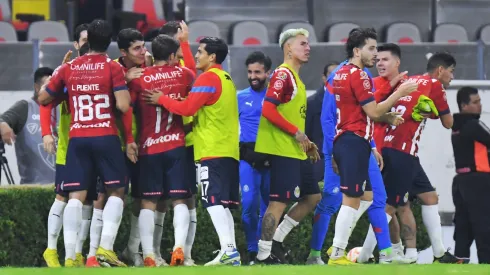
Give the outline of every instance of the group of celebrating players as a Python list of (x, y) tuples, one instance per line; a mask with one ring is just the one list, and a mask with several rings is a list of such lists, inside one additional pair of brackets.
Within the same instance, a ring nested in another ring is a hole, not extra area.
[[(444, 248), (436, 194), (421, 166), (417, 156), (418, 144), (426, 119), (440, 119), (445, 128), (451, 128), (452, 119), (443, 89), (449, 85), (456, 62), (450, 54), (442, 53), (434, 54), (427, 63), (427, 74), (409, 77), (398, 71), (401, 53), (398, 45), (390, 44), (377, 47), (375, 30), (358, 28), (351, 31), (346, 46), (348, 60), (339, 65), (328, 78), (322, 113), (322, 128), (324, 133), (325, 183), (323, 193), (311, 175), (313, 163), (320, 160), (318, 148), (304, 133), (307, 102), (306, 88), (299, 76), (300, 67), (308, 62), (310, 49), (307, 30), (289, 29), (281, 34), (279, 43), (284, 53), (284, 62), (271, 73), (270, 59), (260, 52), (252, 53), (246, 63), (251, 87), (238, 93), (231, 77), (221, 66), (228, 53), (228, 47), (222, 39), (211, 37), (202, 38), (194, 60), (188, 42), (188, 30), (185, 22), (169, 22), (160, 29), (160, 34), (151, 41), (151, 56), (146, 50), (142, 34), (134, 29), (121, 30), (116, 40), (122, 56), (112, 61), (106, 53), (113, 35), (108, 23), (100, 19), (77, 27), (74, 44), (80, 56), (69, 62), (69, 54), (43, 86), (39, 94), (42, 132), (45, 150), (56, 155), (56, 197), (48, 217), (48, 246), (43, 255), (48, 267), (58, 267), (57, 240), (62, 227), (65, 247), (65, 267), (127, 266), (124, 262), (137, 266), (167, 266), (160, 249), (164, 219), (170, 203), (173, 207), (174, 245), (170, 265), (195, 266), (191, 253), (197, 225), (195, 198), (199, 182), (202, 204), (210, 215), (221, 245), (219, 255), (205, 265), (241, 265), (241, 257), (236, 247), (233, 215), (229, 211), (239, 205), (241, 183), (242, 203), (251, 186), (267, 184), (262, 190), (261, 220), (250, 221), (246, 216), (258, 216), (256, 209), (244, 216), (250, 262), (257, 264), (288, 264), (288, 252), (283, 243), (286, 236), (308, 214), (315, 210), (315, 221), (308, 264), (323, 264), (320, 254), (331, 216), (338, 211), (332, 248), (328, 250), (329, 264), (346, 265), (354, 264), (345, 254), (350, 235), (360, 217), (367, 209), (372, 226), (357, 262), (369, 262), (377, 242), (380, 252), (379, 263), (413, 263), (417, 261), (415, 242), (416, 226), (409, 205), (410, 198), (416, 196), (423, 202), (422, 213), (434, 251), (434, 261), (445, 263), (463, 263)], [(113, 250), (130, 182), (133, 201), (130, 238), (120, 260)], [(407, 251), (403, 252), (396, 213), (407, 228), (404, 235)], [(58, 104), (62, 110), (58, 127), (51, 122), (51, 114)], [(86, 261), (82, 255), (82, 248), (90, 230), (90, 249)], [(376, 63), (380, 76), (373, 80), (366, 70)], [(296, 202), (283, 217), (287, 204)], [(197, 69), (203, 72), (196, 79)], [(246, 179), (242, 174), (253, 173)]]

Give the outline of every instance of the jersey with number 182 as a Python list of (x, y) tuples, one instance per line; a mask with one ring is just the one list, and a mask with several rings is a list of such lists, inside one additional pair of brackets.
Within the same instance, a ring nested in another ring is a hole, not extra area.
[(133, 109), (136, 115), (139, 127), (139, 154), (144, 155), (161, 153), (185, 145), (185, 134), (181, 115), (176, 115), (170, 112), (161, 106), (151, 105), (145, 102), (143, 95), (150, 90), (158, 90), (162, 91), (163, 95), (182, 100), (186, 98), (192, 86), (194, 76), (190, 70), (184, 67), (164, 65), (160, 66), (147, 67), (140, 78), (132, 80), (129, 84), (129, 88), (133, 104)]

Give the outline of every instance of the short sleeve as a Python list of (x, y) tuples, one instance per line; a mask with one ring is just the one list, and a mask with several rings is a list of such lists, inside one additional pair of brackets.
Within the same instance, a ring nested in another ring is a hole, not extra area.
[(272, 103), (277, 106), (278, 105), (286, 103), (290, 101), (293, 90), (292, 80), (293, 76), (286, 68), (280, 68), (275, 71), (271, 77), (269, 85), (264, 100)]
[(125, 74), (123, 68), (120, 64), (116, 62), (111, 60), (110, 62), (111, 70), (111, 75), (113, 91), (116, 92), (122, 90), (128, 90), (128, 88), (125, 79)]
[(450, 109), (448, 104), (447, 102), (447, 98), (446, 93), (442, 84), (438, 81), (434, 79), (432, 80), (433, 82), (431, 88), (430, 96), (429, 96), (434, 103), (439, 113), (439, 116), (443, 115), (448, 114), (450, 113)]
[(354, 95), (360, 104), (362, 106), (371, 102), (375, 100), (372, 90), (373, 85), (372, 80), (367, 73), (359, 69), (357, 69), (350, 74), (351, 87), (353, 91)]
[(64, 65), (58, 67), (53, 73), (49, 83), (48, 84), (46, 88), (46, 91), (52, 96), (56, 96), (60, 94), (64, 93), (65, 83), (64, 77), (67, 69), (68, 69), (68, 64), (64, 64)]

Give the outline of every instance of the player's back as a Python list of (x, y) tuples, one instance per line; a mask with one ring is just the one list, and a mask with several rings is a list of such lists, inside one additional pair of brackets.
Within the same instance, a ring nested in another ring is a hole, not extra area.
[(140, 130), (139, 134), (140, 154), (151, 154), (158, 153), (170, 150), (185, 144), (185, 133), (184, 131), (182, 117), (171, 113), (163, 107), (154, 105), (149, 105), (144, 101), (143, 96), (146, 91), (155, 90), (162, 91), (163, 94), (174, 99), (183, 99), (187, 96), (192, 84), (193, 74), (186, 68), (175, 66), (164, 65), (160, 66), (147, 67), (140, 78), (132, 81), (129, 85), (133, 101), (136, 101), (135, 108), (135, 112), (139, 120)]
[[(72, 119), (70, 127), (70, 137), (89, 137), (113, 135), (117, 135), (117, 129), (115, 121), (115, 101), (114, 92), (126, 89), (125, 82), (122, 74), (113, 74), (113, 70), (122, 70), (122, 68), (118, 63), (114, 62), (104, 54), (98, 54), (94, 55), (86, 55), (79, 57), (68, 63), (63, 71), (67, 89), (69, 107), (71, 111)], [(112, 76), (117, 75), (118, 80)]]

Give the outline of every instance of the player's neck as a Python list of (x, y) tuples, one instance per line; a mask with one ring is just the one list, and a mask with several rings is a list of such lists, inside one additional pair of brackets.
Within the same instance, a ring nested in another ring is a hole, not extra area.
[(154, 65), (155, 66), (162, 66), (169, 65), (169, 63), (167, 61), (163, 60), (155, 60)]
[(136, 64), (130, 60), (130, 59), (123, 56), (121, 58), (124, 65), (127, 69), (129, 69), (137, 66), (137, 64)]
[(395, 71), (387, 76), (386, 78), (389, 82), (390, 81), (400, 74), (398, 70), (396, 71)]
[(294, 58), (286, 58), (284, 62), (286, 64), (290, 67), (297, 73), (299, 73), (299, 71), (302, 65), (303, 64), (296, 59)]
[(217, 64), (210, 62), (212, 63), (210, 63), (204, 68), (203, 72), (205, 72), (209, 70), (214, 66)]
[(88, 55), (101, 55), (108, 54), (106, 52), (102, 52), (90, 51), (90, 52), (86, 54)]
[(349, 58), (349, 63), (353, 64), (354, 65), (355, 65), (361, 69), (364, 69), (364, 65), (361, 60), (359, 57), (359, 59), (357, 58), (351, 58), (350, 60)]

